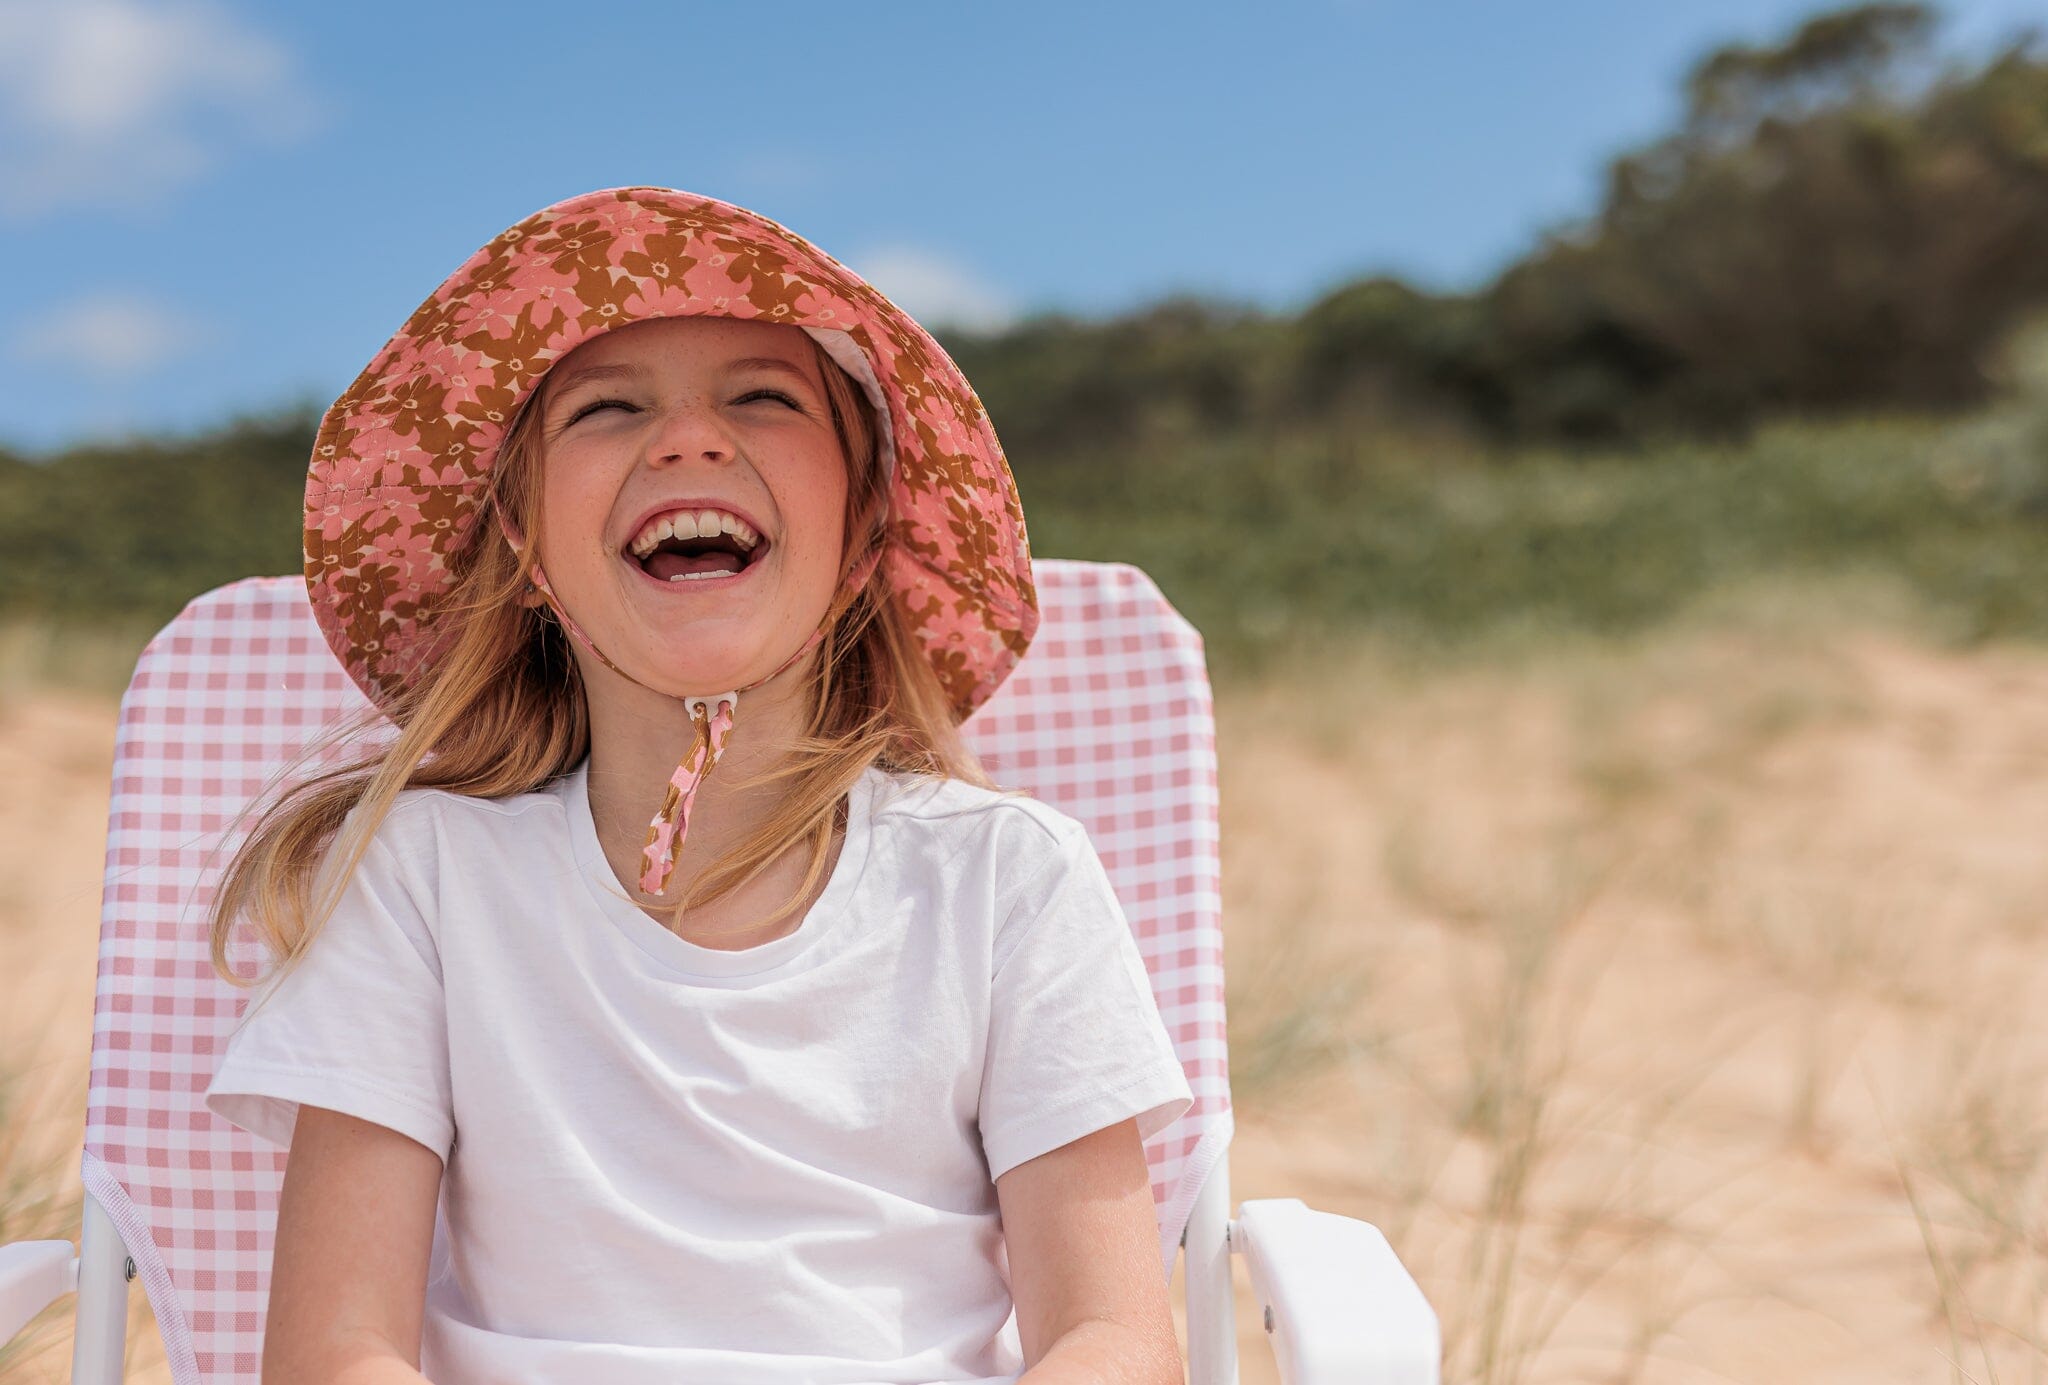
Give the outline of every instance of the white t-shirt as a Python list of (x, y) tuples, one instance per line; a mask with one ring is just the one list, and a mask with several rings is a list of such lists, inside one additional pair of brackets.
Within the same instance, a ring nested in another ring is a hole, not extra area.
[(445, 1165), (424, 1323), (422, 1372), (439, 1385), (645, 1385), (1013, 1381), (1023, 1368), (993, 1179), (1019, 1163), (1131, 1116), (1149, 1138), (1193, 1103), (1126, 921), (1083, 827), (1048, 805), (963, 784), (869, 771), (851, 792), (845, 841), (825, 891), (792, 934), (735, 952), (685, 942), (629, 902), (601, 850), (588, 804), (587, 762), (535, 793), (491, 801), (419, 788), (402, 792), (302, 964), (258, 989), (205, 1094), (213, 1113), (283, 1146), (303, 1101), (393, 1128), (439, 1153)]

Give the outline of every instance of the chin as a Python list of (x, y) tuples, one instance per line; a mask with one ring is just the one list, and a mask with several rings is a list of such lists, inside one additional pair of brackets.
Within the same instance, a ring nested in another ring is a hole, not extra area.
[[(703, 695), (738, 689), (772, 673), (789, 655), (789, 647), (771, 646), (758, 639), (736, 638), (724, 639), (709, 633), (678, 637), (678, 646), (646, 653), (639, 666), (648, 670), (643, 681), (674, 696)], [(689, 648), (679, 647), (685, 639)]]

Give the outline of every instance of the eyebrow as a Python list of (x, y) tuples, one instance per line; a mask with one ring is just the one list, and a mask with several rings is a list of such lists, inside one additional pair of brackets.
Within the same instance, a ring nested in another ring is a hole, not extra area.
[[(581, 385), (631, 378), (638, 373), (637, 368), (623, 364), (594, 364), (583, 367), (550, 382), (550, 394), (557, 397)], [(783, 358), (754, 356), (736, 359), (727, 363), (726, 370), (734, 372), (750, 369), (773, 370), (791, 375), (808, 384), (811, 378), (799, 367)]]
[(794, 376), (808, 384), (810, 380), (808, 374), (799, 367), (783, 358), (773, 357), (746, 357), (730, 362), (727, 368), (732, 370), (757, 369), (774, 370)]
[(580, 385), (594, 382), (630, 378), (635, 372), (633, 368), (625, 365), (599, 365), (582, 366), (564, 377), (554, 377), (549, 380), (549, 394), (556, 397)]

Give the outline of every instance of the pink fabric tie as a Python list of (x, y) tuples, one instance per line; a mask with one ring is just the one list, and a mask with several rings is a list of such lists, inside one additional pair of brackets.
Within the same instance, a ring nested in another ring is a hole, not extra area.
[(663, 803), (650, 825), (650, 837), (644, 848), (640, 887), (649, 894), (662, 894), (688, 830), (690, 812), (702, 782), (721, 756), (733, 724), (738, 694), (729, 693), (710, 698), (692, 697), (684, 699), (697, 733), (696, 743), (674, 771)]

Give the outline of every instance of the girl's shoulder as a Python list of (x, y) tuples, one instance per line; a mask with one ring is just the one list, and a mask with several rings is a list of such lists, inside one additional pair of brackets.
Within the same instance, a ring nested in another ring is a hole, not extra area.
[(560, 802), (551, 786), (492, 800), (435, 788), (410, 787), (400, 790), (371, 827), (359, 857), (348, 851), (371, 804), (364, 800), (353, 807), (326, 847), (327, 864), (348, 859), (350, 874), (371, 889), (403, 893), (422, 906), (441, 897), (443, 862), (486, 859), (510, 865), (482, 875), (511, 889), (518, 865), (546, 858), (548, 842), (560, 833), (560, 818), (547, 810)]
[[(373, 842), (403, 858), (436, 848), (450, 836), (479, 831), (500, 839), (511, 823), (543, 820), (543, 814), (561, 803), (555, 782), (530, 791), (500, 798), (484, 798), (437, 788), (411, 787), (399, 790), (371, 833)], [(359, 804), (347, 814), (349, 827), (367, 810), (367, 804)]]
[(985, 788), (965, 780), (939, 776), (877, 770), (880, 780), (870, 813), (877, 824), (896, 823), (923, 834), (1011, 850), (1034, 845), (1049, 850), (1088, 836), (1085, 827), (1069, 814), (1022, 791)]
[(886, 860), (898, 876), (945, 901), (951, 926), (973, 931), (967, 920), (983, 919), (992, 962), (999, 968), (1038, 919), (1050, 912), (1063, 913), (1074, 926), (1128, 931), (1112, 885), (1085, 824), (1061, 809), (1025, 793), (986, 789), (965, 781), (890, 773), (888, 790), (877, 794), (870, 819), (878, 844), (870, 846), (870, 858)]
[(519, 817), (560, 804), (561, 786), (566, 776), (560, 776), (525, 792), (494, 798), (487, 798), (439, 788), (411, 787), (401, 790), (393, 801), (394, 812), (402, 805), (409, 814), (443, 820), (451, 818), (496, 818)]

